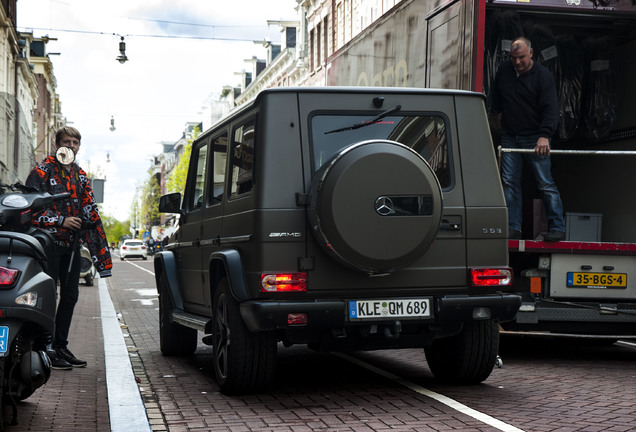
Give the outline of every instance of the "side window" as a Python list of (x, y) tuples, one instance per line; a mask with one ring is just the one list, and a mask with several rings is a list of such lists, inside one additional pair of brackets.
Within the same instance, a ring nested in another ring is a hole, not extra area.
[(191, 200), (189, 204), (189, 209), (193, 210), (199, 208), (203, 205), (206, 167), (208, 146), (204, 145), (197, 149), (193, 149), (191, 159), (196, 160), (196, 164), (193, 175), (194, 177), (191, 184), (193, 185), (192, 192), (189, 198)]
[(210, 196), (209, 202), (211, 206), (222, 202), (225, 191), (225, 178), (227, 157), (228, 135), (227, 131), (221, 135), (212, 139), (211, 146), (213, 154), (212, 165), (212, 186), (209, 190)]
[(231, 185), (230, 198), (234, 198), (251, 192), (253, 185), (254, 148), (255, 130), (255, 122), (253, 116), (241, 124), (235, 127), (232, 132), (231, 153)]

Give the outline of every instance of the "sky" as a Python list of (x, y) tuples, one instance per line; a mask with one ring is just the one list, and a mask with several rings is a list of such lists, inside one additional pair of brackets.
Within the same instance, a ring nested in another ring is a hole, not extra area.
[[(281, 42), (280, 27), (267, 25), (267, 20), (297, 20), (296, 0), (110, 0), (106, 2), (94, 0), (17, 0), (17, 30), (32, 32), (35, 37), (49, 36), (56, 39), (47, 44), (62, 106), (62, 113), (70, 126), (77, 128), (82, 135), (81, 146), (77, 159), (80, 166), (91, 173), (104, 174), (96, 177), (105, 177), (104, 202), (100, 207), (102, 213), (122, 221), (128, 219), (135, 192), (147, 178), (152, 158), (162, 152), (161, 141), (175, 142), (181, 137), (187, 122), (201, 121), (204, 106), (217, 97), (225, 85), (239, 85), (240, 78), (236, 73), (250, 68), (244, 60), (254, 57), (265, 59), (266, 51), (262, 44), (253, 41)], [(122, 65), (118, 61), (120, 36), (124, 36), (128, 61)], [(115, 130), (111, 131), (111, 117), (114, 121)]]

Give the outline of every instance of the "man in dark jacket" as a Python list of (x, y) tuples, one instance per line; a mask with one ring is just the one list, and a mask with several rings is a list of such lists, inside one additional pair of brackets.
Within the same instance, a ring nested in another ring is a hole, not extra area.
[[(54, 194), (69, 192), (70, 196), (67, 200), (57, 201), (47, 209), (34, 215), (33, 224), (50, 232), (55, 239), (56, 247), (55, 278), (60, 284), (59, 300), (55, 321), (55, 332), (52, 349), (48, 352), (54, 369), (71, 369), (75, 367), (85, 367), (88, 363), (75, 357), (68, 348), (68, 336), (74, 310), (79, 294), (80, 255), (79, 250), (80, 241), (86, 245), (91, 253), (93, 262), (101, 277), (111, 276), (112, 262), (108, 245), (89, 179), (85, 171), (72, 161), (66, 165), (60, 162), (53, 156), (49, 156), (32, 170), (26, 181), (26, 185)], [(70, 127), (62, 127), (56, 134), (55, 148), (70, 147), (76, 154), (80, 147), (81, 135), (77, 129)], [(90, 229), (82, 229), (83, 223), (85, 227), (90, 225)]]
[(548, 219), (549, 229), (543, 239), (547, 241), (557, 241), (565, 239), (565, 222), (563, 216), (563, 207), (560, 195), (551, 174), (550, 149), (550, 139), (555, 132), (559, 121), (559, 108), (554, 80), (550, 72), (540, 64), (535, 64), (532, 58), (533, 52), (530, 41), (522, 37), (513, 41), (510, 48), (511, 62), (502, 64), (496, 74), (493, 92), (493, 110), (498, 116), (502, 126), (502, 134), (501, 143), (503, 148), (522, 149), (533, 149), (535, 153), (502, 153), (502, 181), (509, 214), (509, 237), (513, 239), (521, 239), (522, 207), (522, 172), (525, 160), (527, 167), (531, 170), (542, 198)]

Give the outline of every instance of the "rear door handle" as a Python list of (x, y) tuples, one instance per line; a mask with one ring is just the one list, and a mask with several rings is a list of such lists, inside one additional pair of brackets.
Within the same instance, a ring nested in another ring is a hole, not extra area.
[(442, 222), (440, 225), (440, 230), (449, 231), (457, 231), (461, 230), (461, 225), (460, 223), (446, 222)]

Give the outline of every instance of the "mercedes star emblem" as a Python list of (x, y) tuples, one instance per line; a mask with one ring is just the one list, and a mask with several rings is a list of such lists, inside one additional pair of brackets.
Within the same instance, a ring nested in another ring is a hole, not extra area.
[(394, 213), (392, 200), (389, 197), (383, 196), (380, 197), (375, 200), (375, 209), (378, 214), (382, 216), (386, 216)]

